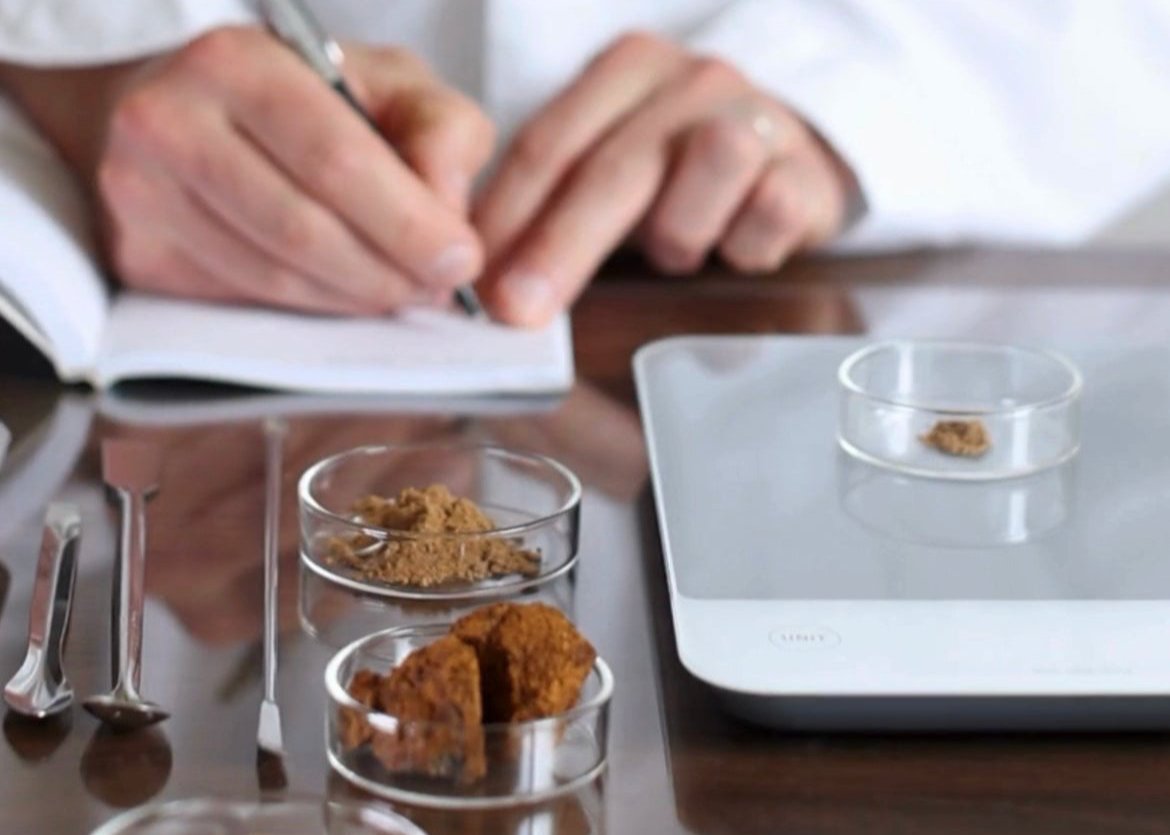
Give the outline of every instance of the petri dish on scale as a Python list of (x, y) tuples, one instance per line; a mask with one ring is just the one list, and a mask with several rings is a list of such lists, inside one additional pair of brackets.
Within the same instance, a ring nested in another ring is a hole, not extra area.
[(901, 340), (867, 346), (846, 358), (838, 370), (840, 397), (838, 439), (841, 447), (855, 458), (908, 475), (974, 481), (1022, 477), (1068, 462), (1079, 451), (1082, 375), (1070, 361), (1053, 352), (1017, 346), (986, 343)]

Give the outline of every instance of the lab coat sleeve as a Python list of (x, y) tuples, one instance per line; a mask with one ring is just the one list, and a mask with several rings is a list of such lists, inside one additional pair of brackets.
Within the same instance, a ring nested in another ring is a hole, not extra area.
[(108, 63), (135, 58), (170, 49), (215, 26), (256, 20), (246, 0), (0, 0), (0, 61), (36, 66), (72, 66)]
[(1170, 2), (1166, 0), (947, 0), (740, 0), (729, 3), (693, 35), (691, 46), (734, 63), (760, 86), (791, 105), (830, 142), (859, 176), (867, 212), (837, 246), (858, 249), (914, 244), (977, 241), (1065, 244), (1081, 241), (1170, 178), (1170, 109), (1165, 99), (1170, 81)]

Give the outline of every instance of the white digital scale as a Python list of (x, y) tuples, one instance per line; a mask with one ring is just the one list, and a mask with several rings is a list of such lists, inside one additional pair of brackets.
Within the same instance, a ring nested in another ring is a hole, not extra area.
[(791, 728), (851, 730), (1170, 729), (1170, 346), (1062, 348), (1084, 375), (1080, 451), (1070, 462), (1029, 477), (972, 483), (908, 476), (856, 460), (837, 445), (838, 366), (866, 342), (855, 338), (749, 337), (679, 337), (645, 346), (635, 358), (635, 375), (649, 449), (678, 655), (688, 671), (720, 692), (729, 710), (763, 724)]

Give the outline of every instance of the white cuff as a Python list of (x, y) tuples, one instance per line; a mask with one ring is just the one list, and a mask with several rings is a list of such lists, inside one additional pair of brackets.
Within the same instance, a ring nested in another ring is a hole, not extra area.
[(222, 25), (256, 21), (245, 0), (96, 0), (0, 0), (0, 60), (32, 66), (81, 66), (111, 63), (142, 57), (175, 48), (205, 31)]

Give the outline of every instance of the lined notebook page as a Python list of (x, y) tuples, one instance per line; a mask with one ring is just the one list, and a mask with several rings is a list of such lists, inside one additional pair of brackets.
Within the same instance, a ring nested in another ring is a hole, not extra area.
[(417, 310), (393, 317), (362, 319), (325, 318), (251, 308), (233, 308), (126, 293), (114, 302), (99, 360), (96, 383), (103, 387), (122, 380), (156, 377), (203, 379), (278, 389), (325, 392), (443, 395), (538, 393), (565, 391), (573, 382), (571, 339), (566, 316), (541, 331), (513, 329), (472, 319), (455, 311)]

